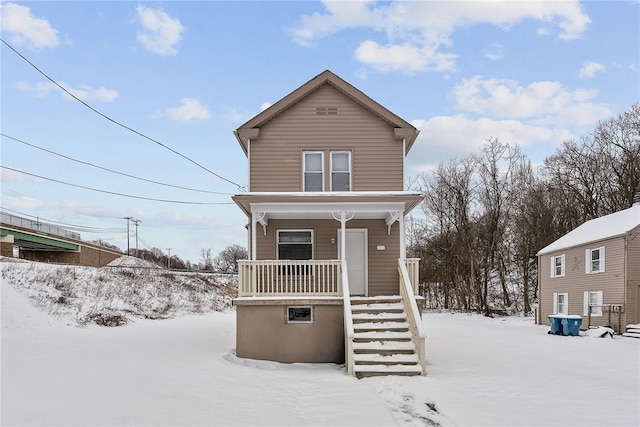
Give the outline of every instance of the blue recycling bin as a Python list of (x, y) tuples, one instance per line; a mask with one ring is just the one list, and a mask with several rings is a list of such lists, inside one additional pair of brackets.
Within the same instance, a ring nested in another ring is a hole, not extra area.
[(568, 336), (579, 336), (582, 320), (581, 316), (575, 315), (569, 315), (561, 320), (562, 326), (562, 331), (563, 335)]
[(550, 331), (547, 333), (551, 334), (562, 335), (563, 333), (562, 316), (558, 315), (550, 315), (548, 317), (550, 325)]

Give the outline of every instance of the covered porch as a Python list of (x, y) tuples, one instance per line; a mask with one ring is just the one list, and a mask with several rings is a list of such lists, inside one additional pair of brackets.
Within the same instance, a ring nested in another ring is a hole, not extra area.
[(284, 296), (289, 295), (342, 296), (341, 275), (342, 262), (347, 261), (351, 295), (398, 295), (397, 259), (403, 260), (414, 279), (417, 294), (417, 260), (404, 261), (406, 257), (404, 216), (423, 199), (419, 193), (401, 191), (396, 192), (270, 193), (245, 193), (232, 198), (249, 218), (248, 231), (249, 260), (239, 262), (240, 296)]

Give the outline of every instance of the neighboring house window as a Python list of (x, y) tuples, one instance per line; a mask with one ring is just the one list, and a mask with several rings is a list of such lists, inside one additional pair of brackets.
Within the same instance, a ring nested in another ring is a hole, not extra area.
[(551, 256), (551, 276), (552, 278), (565, 276), (565, 255), (564, 254), (557, 256)]
[(322, 152), (303, 152), (303, 159), (304, 181), (304, 191), (313, 192), (319, 192), (323, 191), (323, 180), (324, 172), (323, 168), (324, 162), (324, 157)]
[(584, 291), (584, 304), (583, 315), (587, 316), (589, 313), (589, 307), (591, 307), (591, 315), (597, 317), (602, 316), (603, 292), (601, 291)]
[(568, 293), (553, 293), (553, 314), (563, 314), (568, 315)]
[(351, 169), (350, 152), (331, 152), (331, 191), (350, 191), (351, 187)]
[(277, 230), (277, 254), (279, 260), (308, 260), (313, 259), (313, 230)]
[(311, 306), (287, 306), (287, 323), (313, 323), (313, 310)]
[(585, 273), (589, 274), (594, 273), (599, 273), (605, 271), (605, 248), (604, 246), (592, 249), (586, 249), (585, 254)]

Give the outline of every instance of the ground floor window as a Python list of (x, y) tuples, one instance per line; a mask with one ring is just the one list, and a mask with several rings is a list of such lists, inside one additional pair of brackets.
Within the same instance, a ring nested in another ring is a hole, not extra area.
[(553, 293), (553, 314), (561, 314), (568, 315), (568, 293)]
[(598, 317), (602, 316), (603, 292), (601, 291), (584, 291), (584, 302), (583, 315), (589, 315), (589, 307), (591, 307), (591, 316), (595, 316)]
[(287, 309), (287, 323), (313, 323), (313, 310), (311, 306), (288, 306)]
[(308, 260), (313, 259), (313, 230), (277, 230), (277, 255), (279, 260)]

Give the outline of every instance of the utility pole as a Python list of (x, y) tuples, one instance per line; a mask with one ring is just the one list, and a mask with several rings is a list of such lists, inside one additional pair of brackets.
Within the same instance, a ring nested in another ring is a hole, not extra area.
[(129, 226), (130, 220), (134, 219), (133, 218), (129, 216), (127, 217), (123, 217), (123, 219), (127, 220), (127, 256), (130, 255), (130, 245), (129, 236), (130, 238), (129, 230)]
[(134, 222), (135, 228), (136, 246), (136, 257), (139, 257), (138, 240), (138, 224), (142, 222), (140, 219), (132, 219), (133, 224)]
[(170, 262), (171, 254), (170, 256), (171, 248), (167, 248), (168, 254), (168, 259), (167, 261), (168, 267), (166, 268), (170, 269)]

